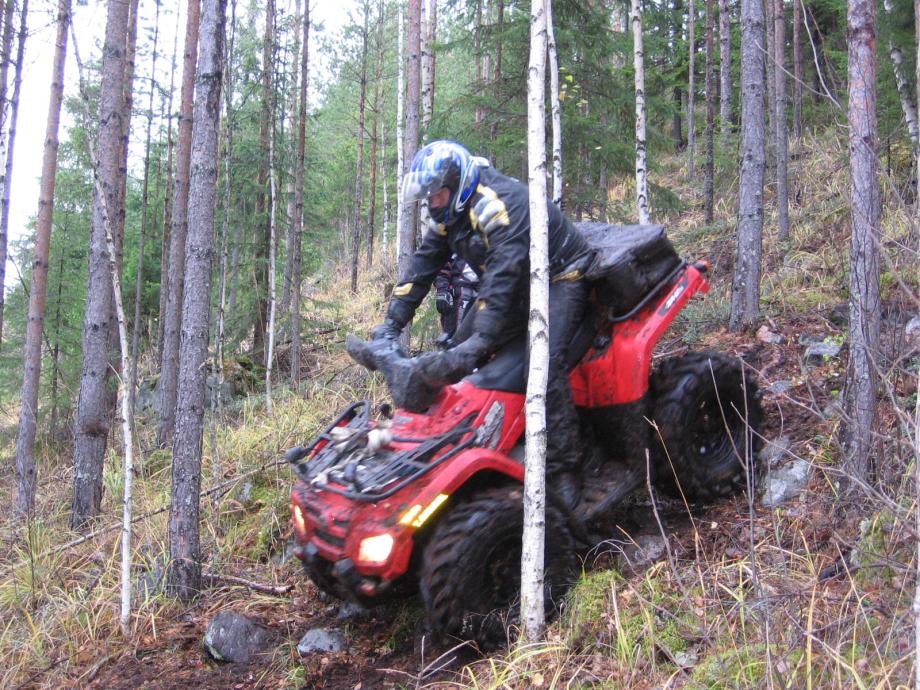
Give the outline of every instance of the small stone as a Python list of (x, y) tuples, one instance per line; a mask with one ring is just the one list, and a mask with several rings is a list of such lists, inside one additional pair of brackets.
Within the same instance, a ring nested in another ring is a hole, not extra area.
[(828, 359), (836, 358), (839, 354), (842, 348), (842, 344), (829, 339), (808, 345), (804, 356), (806, 364), (810, 363), (817, 364), (823, 363)]
[(758, 330), (756, 334), (757, 340), (770, 344), (782, 344), (786, 339), (781, 335), (770, 330), (766, 325), (762, 325)]
[(762, 500), (763, 505), (770, 508), (777, 507), (797, 496), (806, 488), (810, 475), (811, 465), (807, 460), (797, 459), (785, 466), (768, 472), (764, 481), (764, 488)]
[(791, 439), (787, 436), (783, 436), (776, 439), (766, 442), (760, 453), (760, 459), (762, 466), (772, 468), (777, 466), (789, 459), (790, 448), (792, 444)]
[(640, 569), (650, 565), (663, 558), (666, 552), (666, 547), (664, 539), (660, 535), (648, 534), (634, 536), (633, 543), (624, 544), (622, 548), (622, 557), (628, 565), (635, 569)]
[(911, 336), (920, 336), (920, 314), (910, 319), (905, 328), (906, 335)]
[(205, 648), (212, 657), (219, 661), (246, 663), (266, 650), (270, 642), (270, 632), (266, 627), (244, 615), (233, 611), (222, 611), (210, 622), (203, 641)]
[(779, 380), (773, 382), (766, 388), (769, 393), (780, 395), (788, 391), (795, 386), (791, 380)]
[(297, 648), (299, 653), (303, 656), (316, 653), (336, 653), (346, 650), (346, 643), (344, 635), (340, 630), (328, 628), (315, 628), (307, 631), (300, 641)]

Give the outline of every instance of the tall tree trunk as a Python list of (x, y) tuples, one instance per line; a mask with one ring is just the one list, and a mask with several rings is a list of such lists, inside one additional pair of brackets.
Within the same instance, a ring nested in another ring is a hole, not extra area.
[(794, 118), (793, 116), (794, 137), (799, 140), (803, 135), (802, 121), (802, 86), (804, 74), (802, 58), (801, 41), (802, 10), (801, 5), (802, 0), (793, 0), (793, 68), (794, 72), (793, 103)]
[[(419, 146), (420, 69), (420, 28), (421, 0), (408, 0), (407, 35), (407, 83), (406, 106), (406, 126), (404, 148), (404, 161), (407, 168), (410, 164)], [(413, 204), (405, 207), (404, 206), (398, 253), (398, 275), (403, 275), (415, 250), (417, 242), (417, 207)]]
[[(30, 515), (34, 507), (36, 471), (33, 452), (37, 428), (37, 415), (42, 363), (42, 340), (57, 165), (58, 134), (62, 101), (67, 45), (67, 33), (70, 20), (70, 0), (60, 0), (58, 7), (57, 29), (52, 71), (51, 89), (42, 164), (42, 171), (29, 301), (29, 310), (24, 351), (24, 369), (21, 393), (21, 407), (16, 449), (17, 487), (15, 510), (20, 515)], [(21, 13), (26, 16), (25, 2)]]
[(165, 337), (166, 312), (168, 307), (169, 277), (170, 270), (169, 261), (171, 242), (172, 204), (172, 192), (174, 176), (173, 159), (173, 153), (174, 143), (172, 133), (173, 101), (175, 78), (180, 13), (177, 12), (171, 61), (169, 90), (168, 97), (166, 182), (163, 198), (163, 218), (160, 256), (161, 260), (161, 271), (160, 276), (157, 360), (160, 364), (163, 360), (163, 348)]
[(159, 28), (159, 5), (156, 5), (151, 65), (145, 146), (144, 169), (142, 196), (141, 224), (138, 243), (138, 262), (135, 289), (135, 304), (131, 348), (131, 369), (128, 389), (130, 410), (134, 413), (138, 374), (137, 370), (140, 338), (141, 310), (144, 282), (144, 251), (148, 222), (150, 159), (150, 153), (153, 118), (154, 97), (156, 90), (156, 69)]
[(688, 70), (688, 112), (687, 116), (688, 126), (688, 177), (691, 181), (695, 176), (695, 144), (696, 140), (695, 123), (696, 91), (695, 75), (696, 69), (696, 38), (695, 34), (696, 12), (696, 0), (688, 0), (688, 51), (689, 55)]
[[(290, 314), (290, 304), (294, 254), (293, 246), (295, 242), (294, 231), (295, 200), (294, 195), (295, 173), (292, 167), (287, 167), (287, 230), (285, 260), (285, 265), (283, 275), (281, 303), (278, 310), (283, 317)], [(301, 7), (300, 0), (295, 0), (294, 27), (294, 39), (291, 62), (291, 77), (292, 90), (299, 94), (300, 45)], [(298, 104), (298, 97), (292, 97), (289, 101), (289, 113), (291, 124), (292, 136), (295, 132)], [(283, 156), (289, 166), (296, 165), (296, 154), (292, 157)]]
[(404, 250), (403, 245), (407, 240), (403, 237), (407, 231), (408, 225), (405, 221), (406, 209), (401, 196), (401, 183), (405, 170), (406, 162), (404, 157), (405, 151), (404, 111), (405, 81), (404, 29), (403, 0), (397, 0), (396, 10), (398, 38), (397, 49), (397, 95), (396, 140), (395, 144), (397, 157), (396, 214), (395, 230), (396, 234), (396, 246), (397, 266), (400, 268), (399, 257)]
[(224, 353), (228, 265), (228, 251), (230, 228), (230, 217), (232, 204), (233, 136), (233, 127), (234, 123), (232, 98), (233, 88), (232, 76), (236, 29), (236, 0), (231, 0), (231, 14), (226, 56), (226, 66), (223, 73), (224, 114), (222, 125), (223, 139), (224, 187), (222, 204), (223, 212), (221, 238), (217, 317), (215, 321), (215, 365), (217, 376), (217, 385), (215, 391), (215, 407), (219, 413), (223, 411), (221, 391), (225, 380)]
[(182, 298), (184, 286), (186, 246), (188, 226), (188, 209), (192, 127), (192, 112), (198, 47), (201, 0), (189, 0), (184, 48), (175, 178), (170, 237), (168, 293), (158, 391), (158, 414), (157, 445), (164, 448), (170, 445), (175, 425), (178, 382), (180, 335), (182, 327)]
[(785, 22), (783, 0), (776, 0), (774, 15), (775, 20), (774, 44), (775, 48), (774, 61), (775, 79), (774, 98), (775, 96), (774, 111), (776, 150), (777, 201), (778, 221), (778, 239), (783, 242), (788, 241), (790, 234), (788, 212), (788, 179), (787, 175), (788, 155), (786, 116), (785, 73), (784, 51), (785, 45)]
[[(901, 105), (909, 135), (914, 147), (918, 147), (918, 123), (917, 104), (915, 100), (915, 94), (911, 92), (911, 88), (907, 74), (904, 53), (890, 34), (889, 39), (889, 54), (891, 59)], [(894, 10), (894, 0), (884, 0), (884, 7), (887, 14), (891, 15)]]
[(265, 362), (265, 371), (266, 411), (270, 416), (273, 410), (272, 389), (272, 379), (274, 360), (275, 321), (276, 311), (276, 281), (277, 227), (278, 191), (276, 156), (276, 120), (277, 114), (274, 93), (272, 93), (270, 105), (270, 128), (268, 161), (269, 167), (269, 222), (268, 303), (267, 340)]
[(366, 111), (367, 70), (368, 42), (369, 31), (368, 18), (370, 7), (369, 2), (365, 0), (362, 7), (363, 14), (362, 43), (361, 53), (358, 116), (356, 175), (353, 204), (354, 212), (353, 223), (353, 237), (351, 249), (351, 293), (357, 292), (358, 269), (362, 223), (363, 186), (364, 168), (364, 150)]
[[(483, 67), (484, 45), (483, 39), (485, 31), (483, 13), (483, 0), (476, 0), (474, 39), (474, 51), (476, 66), (476, 70), (475, 83), (477, 91), (481, 91), (483, 87)], [(474, 118), (475, 125), (477, 130), (482, 124), (484, 117), (484, 109), (481, 104), (477, 104), (475, 109)]]
[(751, 326), (759, 316), (762, 238), (764, 209), (763, 196), (765, 165), (766, 114), (764, 101), (765, 91), (764, 9), (762, 0), (741, 0), (741, 167), (739, 187), (738, 231), (729, 328), (735, 330)]
[[(22, 0), (17, 45), (17, 50), (13, 94), (9, 107), (6, 159), (2, 179), (0, 179), (0, 286), (4, 285), (6, 270), (6, 261), (8, 253), (8, 237), (10, 202), (10, 190), (12, 178), (15, 143), (19, 108), (25, 45), (27, 33), (28, 0)], [(0, 343), (2, 343), (5, 301), (4, 290), (0, 289)]]
[[(550, 74), (550, 91), (552, 122), (553, 191), (552, 196), (553, 201), (562, 208), (564, 207), (563, 190), (562, 147), (562, 132), (558, 57), (554, 31), (551, 0), (546, 0), (545, 6), (547, 46)], [(601, 185), (601, 194), (605, 199), (607, 192), (606, 185)]]
[[(674, 85), (672, 93), (674, 108), (672, 123), (672, 134), (675, 152), (680, 151), (684, 143), (682, 129), (683, 125), (681, 112), (682, 104), (682, 90), (679, 85)], [(682, 38), (683, 16), (683, 0), (673, 0), (670, 27), (670, 51), (675, 55)]]
[(291, 354), (291, 384), (296, 388), (300, 382), (301, 360), (300, 308), (301, 286), (302, 242), (304, 211), (305, 146), (306, 138), (307, 106), (309, 75), (309, 50), (310, 0), (306, 0), (302, 28), (302, 47), (300, 73), (300, 85), (295, 176), (294, 224), (295, 228), (294, 258), (292, 271), (291, 320), (292, 337)]
[(727, 147), (731, 124), (731, 104), (732, 96), (731, 73), (731, 37), (729, 0), (719, 0), (720, 63), (720, 129), (723, 148)]
[(384, 30), (385, 10), (383, 0), (378, 0), (378, 15), (376, 45), (374, 98), (373, 112), (374, 116), (371, 135), (370, 177), (369, 211), (368, 215), (367, 258), (366, 264), (368, 269), (372, 268), (373, 262), (377, 205), (377, 181), (379, 134), (382, 119), (383, 105), (381, 90), (383, 74)]
[(632, 0), (631, 7), (631, 18), (634, 46), (635, 123), (635, 170), (638, 219), (640, 224), (649, 224), (649, 214), (647, 171), (645, 89), (644, 68), (643, 31), (640, 0)]
[(211, 282), (212, 236), (215, 220), (218, 141), (226, 0), (204, 0), (202, 7), (200, 58), (198, 62), (191, 164), (189, 222), (185, 268), (185, 286), (183, 305), (179, 395), (173, 451), (172, 487), (169, 520), (170, 567), (168, 577), (169, 590), (186, 602), (200, 591), (199, 495), (201, 480), (207, 350), (209, 338), (209, 309)]
[(269, 214), (266, 204), (266, 194), (268, 183), (268, 167), (267, 154), (270, 144), (270, 127), (271, 117), (270, 104), (272, 96), (272, 78), (274, 43), (275, 0), (267, 0), (265, 7), (266, 14), (262, 58), (262, 104), (260, 116), (260, 155), (255, 212), (257, 224), (262, 228), (261, 241), (257, 243), (256, 264), (257, 313), (253, 331), (253, 352), (261, 362), (265, 362), (266, 331), (270, 307), (268, 298), (270, 239)]
[(94, 169), (100, 183), (94, 187), (92, 228), (89, 250), (89, 273), (83, 333), (83, 365), (77, 413), (74, 455), (74, 477), (71, 524), (74, 529), (87, 529), (88, 521), (99, 513), (101, 507), (105, 450), (111, 422), (110, 392), (109, 388), (111, 367), (116, 366), (110, 351), (110, 334), (113, 327), (113, 297), (109, 251), (106, 240), (106, 220), (117, 218), (121, 183), (119, 171), (123, 145), (124, 85), (129, 9), (128, 0), (109, 0), (104, 44), (99, 113), (100, 121), (95, 148)]
[[(496, 21), (495, 42), (495, 57), (493, 71), (493, 88), (497, 90), (500, 86), (502, 79), (503, 35), (504, 33), (504, 14), (505, 4), (504, 0), (495, 0)], [(499, 122), (497, 118), (493, 118), (490, 130), (490, 141), (494, 142), (497, 138)], [(551, 3), (551, 0), (546, 0), (547, 9)]]
[(714, 47), (714, 23), (713, 0), (706, 0), (706, 73), (705, 77), (706, 93), (706, 146), (704, 207), (705, 211), (705, 222), (712, 223), (714, 216), (714, 131), (715, 109)]
[(775, 7), (774, 0), (763, 0), (765, 7), (766, 35), (767, 56), (765, 62), (767, 105), (767, 117), (769, 124), (769, 129), (767, 143), (767, 167), (775, 166), (776, 140), (775, 107), (775, 75), (773, 62), (775, 57)]
[(877, 402), (877, 364), (881, 305), (880, 296), (879, 249), (880, 194), (878, 168), (878, 139), (876, 105), (876, 35), (877, 4), (871, 0), (849, 0), (847, 36), (848, 50), (848, 107), (851, 190), (850, 296), (849, 357), (845, 388), (845, 412), (843, 432), (845, 476), (868, 480)]
[(542, 639), (545, 626), (543, 572), (544, 568), (546, 424), (546, 397), (549, 356), (548, 321), (549, 284), (548, 267), (548, 224), (546, 198), (545, 122), (545, 70), (548, 18), (546, 11), (548, 0), (532, 0), (531, 7), (530, 56), (527, 82), (528, 104), (528, 180), (531, 227), (530, 232), (530, 314), (528, 324), (530, 351), (526, 399), (526, 447), (524, 493), (524, 521), (521, 562), (521, 616), (524, 640), (533, 644)]
[(437, 30), (437, 5), (436, 0), (425, 0), (424, 14), (425, 18), (423, 29), (422, 44), (422, 116), (421, 129), (427, 142), (433, 110), (435, 83), (435, 45)]

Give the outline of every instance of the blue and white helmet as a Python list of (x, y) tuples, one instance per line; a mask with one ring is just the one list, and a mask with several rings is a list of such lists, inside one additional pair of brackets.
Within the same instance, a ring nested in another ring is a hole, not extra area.
[(439, 140), (427, 144), (416, 153), (409, 170), (403, 178), (401, 192), (402, 203), (426, 200), (443, 187), (447, 187), (450, 191), (449, 201), (446, 206), (435, 208), (429, 207), (429, 213), (435, 222), (450, 226), (463, 213), (467, 204), (478, 186), (480, 159), (474, 158), (465, 147), (456, 142), (445, 140)]

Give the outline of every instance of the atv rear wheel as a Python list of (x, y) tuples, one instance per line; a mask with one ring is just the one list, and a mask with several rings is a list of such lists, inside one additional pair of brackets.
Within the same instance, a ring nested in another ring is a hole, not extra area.
[(692, 353), (664, 361), (653, 375), (651, 384), (654, 395), (654, 419), (658, 428), (655, 458), (656, 475), (662, 487), (692, 502), (707, 502), (734, 495), (747, 487), (747, 470), (754, 472), (761, 442), (760, 431), (762, 412), (757, 385), (753, 378), (745, 376), (739, 359), (719, 353)]
[[(507, 627), (519, 620), (521, 541), (523, 522), (522, 489), (516, 486), (485, 489), (460, 502), (441, 520), (425, 548), (420, 580), (421, 592), (426, 606), (429, 624), (436, 635), (474, 640), (485, 652), (507, 642)], [(548, 502), (546, 508), (545, 574), (544, 604), (551, 610), (576, 578), (579, 564), (572, 536), (560, 511)]]

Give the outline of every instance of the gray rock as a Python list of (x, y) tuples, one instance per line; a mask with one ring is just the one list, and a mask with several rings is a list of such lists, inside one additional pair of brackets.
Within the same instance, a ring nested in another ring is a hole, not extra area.
[(762, 504), (767, 507), (777, 507), (787, 502), (801, 493), (807, 485), (810, 477), (811, 465), (807, 460), (797, 459), (785, 466), (768, 472), (764, 481)]
[(136, 411), (141, 414), (152, 411), (155, 409), (158, 396), (154, 384), (148, 380), (140, 382), (135, 398)]
[(825, 340), (808, 345), (804, 356), (806, 364), (818, 364), (822, 363), (828, 359), (836, 358), (839, 354), (843, 345), (827, 337)]
[(786, 392), (793, 387), (793, 382), (789, 380), (778, 380), (770, 384), (767, 388), (767, 392), (774, 394), (781, 394)]
[(253, 657), (267, 651), (271, 643), (270, 632), (267, 628), (243, 614), (231, 611), (221, 611), (210, 623), (203, 639), (204, 647), (212, 657), (220, 661), (243, 663), (250, 661)]
[(920, 336), (920, 314), (910, 319), (905, 328), (905, 333), (909, 336)]
[(781, 344), (785, 342), (784, 335), (771, 331), (765, 324), (758, 329), (756, 335), (757, 339), (768, 344)]
[(251, 500), (253, 488), (253, 483), (250, 481), (245, 481), (241, 487), (237, 495), (237, 498), (241, 503), (246, 504)]
[(345, 636), (340, 630), (329, 628), (315, 628), (307, 631), (298, 644), (298, 652), (303, 656), (315, 653), (334, 653), (344, 651), (347, 647)]
[(666, 547), (664, 538), (657, 534), (643, 534), (634, 536), (633, 542), (622, 545), (622, 556), (626, 563), (635, 569), (640, 569), (650, 565), (662, 559), (666, 553)]
[(789, 457), (789, 453), (791, 446), (791, 439), (787, 436), (783, 436), (774, 440), (766, 442), (760, 452), (760, 462), (763, 467), (772, 468), (784, 463)]

